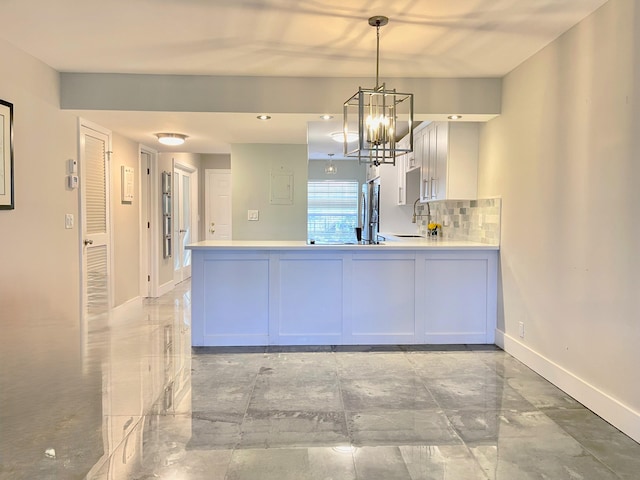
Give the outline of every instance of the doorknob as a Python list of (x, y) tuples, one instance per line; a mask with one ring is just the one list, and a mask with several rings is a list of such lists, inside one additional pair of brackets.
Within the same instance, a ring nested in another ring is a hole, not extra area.
[(91, 245), (93, 244), (93, 240), (87, 239), (84, 240), (84, 245), (87, 246), (87, 245)]
[(185, 233), (188, 231), (186, 230), (181, 230), (183, 229), (179, 230), (179, 233)]

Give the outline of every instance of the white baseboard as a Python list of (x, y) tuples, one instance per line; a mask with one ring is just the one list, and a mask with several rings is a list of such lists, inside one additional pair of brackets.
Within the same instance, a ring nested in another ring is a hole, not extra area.
[(113, 324), (125, 320), (133, 315), (139, 315), (139, 314), (143, 307), (143, 298), (139, 296), (131, 299), (122, 304), (111, 309), (110, 314), (110, 322)]
[(174, 289), (174, 282), (172, 279), (171, 281), (159, 286), (158, 289), (158, 297), (159, 297), (167, 293), (168, 293)]
[(640, 443), (640, 414), (594, 386), (527, 346), (517, 339), (496, 329), (496, 345), (520, 361), (581, 403), (598, 415), (636, 441)]

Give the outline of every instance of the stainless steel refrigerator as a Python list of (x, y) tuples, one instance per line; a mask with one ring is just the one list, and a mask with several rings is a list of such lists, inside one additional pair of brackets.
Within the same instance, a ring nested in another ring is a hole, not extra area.
[(369, 243), (378, 244), (379, 227), (380, 193), (380, 186), (379, 179), (375, 179), (362, 185), (362, 190), (360, 206), (362, 233), (362, 239), (363, 243)]

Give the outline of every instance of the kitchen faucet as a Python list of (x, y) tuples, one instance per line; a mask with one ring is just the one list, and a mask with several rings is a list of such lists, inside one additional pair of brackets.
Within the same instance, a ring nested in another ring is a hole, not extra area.
[[(413, 210), (412, 223), (417, 223), (417, 217), (416, 208), (418, 201), (419, 203), (420, 198), (417, 198), (415, 202), (414, 203)], [(426, 203), (427, 209), (427, 220), (430, 220), (430, 206), (428, 202)]]

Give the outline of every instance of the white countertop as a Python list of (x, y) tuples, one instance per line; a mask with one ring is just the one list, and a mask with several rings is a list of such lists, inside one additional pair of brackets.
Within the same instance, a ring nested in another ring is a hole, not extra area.
[(420, 238), (407, 238), (387, 237), (387, 240), (380, 244), (374, 245), (352, 244), (309, 244), (305, 241), (285, 241), (279, 240), (275, 241), (259, 240), (254, 241), (240, 240), (216, 241), (203, 241), (188, 245), (186, 248), (192, 250), (314, 250), (334, 251), (339, 250), (345, 251), (362, 250), (390, 251), (395, 250), (499, 250), (499, 246), (475, 242)]

